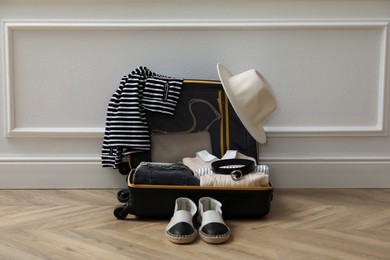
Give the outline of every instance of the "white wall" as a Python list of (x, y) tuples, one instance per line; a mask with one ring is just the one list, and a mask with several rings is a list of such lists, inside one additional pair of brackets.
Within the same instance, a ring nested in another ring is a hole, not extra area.
[(389, 41), (390, 1), (298, 1), (198, 1), (31, 1), (0, 1), (1, 80), (0, 147), (0, 188), (72, 188), (125, 187), (125, 179), (114, 170), (100, 168), (100, 153), (107, 102), (117, 87), (121, 77), (140, 65), (146, 66), (157, 73), (188, 78), (217, 79), (216, 62), (223, 62), (234, 74), (253, 68), (260, 70), (272, 87), (278, 102), (278, 108), (266, 123), (268, 142), (261, 147), (260, 159), (271, 167), (272, 180), (276, 187), (390, 187), (390, 139), (388, 135), (389, 99)]

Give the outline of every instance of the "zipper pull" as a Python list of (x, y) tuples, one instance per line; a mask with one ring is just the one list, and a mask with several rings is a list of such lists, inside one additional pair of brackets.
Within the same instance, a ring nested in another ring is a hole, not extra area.
[(163, 100), (166, 101), (167, 101), (169, 90), (169, 82), (167, 81), (164, 86), (164, 96)]

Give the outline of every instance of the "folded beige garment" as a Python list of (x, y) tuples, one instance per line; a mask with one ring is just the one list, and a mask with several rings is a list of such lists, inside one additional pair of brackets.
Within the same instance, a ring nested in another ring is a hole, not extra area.
[(244, 175), (240, 180), (236, 181), (232, 179), (230, 175), (220, 174), (216, 174), (206, 175), (200, 176), (200, 186), (238, 186), (245, 187), (252, 186), (250, 187), (268, 186), (269, 184), (269, 178), (268, 174), (258, 173), (259, 172), (255, 172)]

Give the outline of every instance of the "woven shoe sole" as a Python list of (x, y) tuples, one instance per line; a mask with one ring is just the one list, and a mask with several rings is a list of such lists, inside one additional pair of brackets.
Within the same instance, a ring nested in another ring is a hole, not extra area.
[(227, 241), (230, 237), (231, 232), (229, 230), (229, 232), (222, 235), (212, 236), (208, 235), (200, 230), (199, 233), (201, 239), (208, 243), (215, 244), (223, 243)]
[(188, 235), (184, 235), (180, 236), (169, 233), (171, 232), (166, 231), (166, 235), (169, 241), (176, 244), (187, 244), (192, 242), (196, 239), (197, 235), (197, 234), (196, 230), (193, 234)]

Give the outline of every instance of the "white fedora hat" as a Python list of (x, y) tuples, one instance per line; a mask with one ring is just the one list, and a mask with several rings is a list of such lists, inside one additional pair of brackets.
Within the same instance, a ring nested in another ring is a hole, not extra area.
[(253, 69), (244, 72), (234, 76), (229, 72), (223, 64), (219, 63), (217, 65), (218, 74), (229, 100), (244, 126), (252, 136), (255, 139), (260, 143), (266, 143), (266, 135), (263, 126), (263, 122), (267, 116), (271, 114), (276, 108), (276, 102), (274, 97), (266, 85), (258, 71)]

